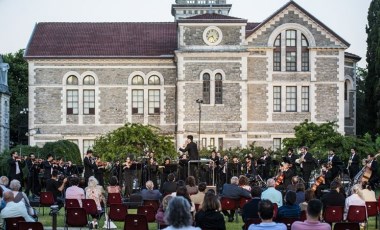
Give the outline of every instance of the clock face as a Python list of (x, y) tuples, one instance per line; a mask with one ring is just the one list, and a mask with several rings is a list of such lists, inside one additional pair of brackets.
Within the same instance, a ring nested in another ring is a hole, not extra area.
[(220, 36), (218, 31), (214, 29), (209, 29), (211, 30), (208, 30), (206, 34), (207, 40), (211, 43), (215, 43), (219, 40), (219, 36)]
[(222, 40), (222, 32), (219, 28), (214, 26), (210, 26), (204, 30), (203, 37), (204, 41), (207, 45), (214, 46), (219, 44)]

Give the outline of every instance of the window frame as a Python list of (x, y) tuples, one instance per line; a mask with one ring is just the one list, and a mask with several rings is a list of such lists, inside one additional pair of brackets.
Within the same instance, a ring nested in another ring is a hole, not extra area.
[[(144, 115), (144, 89), (132, 89), (131, 93), (132, 99), (131, 114), (134, 115)], [(139, 94), (135, 95), (135, 93), (136, 92)], [(143, 111), (138, 111), (141, 109)], [(135, 106), (136, 105), (138, 106)]]
[[(78, 115), (79, 113), (79, 90), (77, 89), (67, 89), (66, 92), (66, 114), (69, 115)], [(76, 100), (73, 100), (74, 96), (72, 94), (70, 97), (69, 92), (73, 93), (76, 92)], [(74, 106), (76, 103), (76, 107)], [(75, 111), (76, 108), (76, 113)], [(71, 97), (71, 101), (70, 99)]]
[[(83, 92), (83, 115), (95, 115), (95, 90), (93, 89), (84, 89)], [(89, 93), (93, 95), (86, 95), (86, 93)], [(89, 111), (86, 111), (87, 110)]]
[[(286, 112), (297, 112), (297, 86), (286, 86)], [(288, 90), (293, 89), (290, 91)], [(294, 106), (294, 110), (293, 108)]]
[[(280, 86), (273, 86), (273, 112), (281, 112), (282, 110), (282, 87)], [(279, 91), (276, 90), (279, 89)]]
[(273, 71), (281, 71), (281, 61), (282, 57), (281, 48), (281, 34), (279, 34), (276, 38), (274, 42), (273, 59)]
[[(148, 89), (148, 114), (151, 115), (159, 115), (161, 111), (161, 107), (160, 103), (161, 99), (161, 90), (159, 89)], [(155, 92), (158, 94), (154, 95), (151, 95), (151, 92)], [(153, 112), (151, 112), (151, 109), (153, 109)], [(152, 98), (153, 96), (153, 100), (151, 100)], [(156, 106), (158, 103), (158, 107)], [(158, 96), (158, 101), (157, 99)]]
[(202, 92), (203, 104), (210, 104), (211, 102), (211, 75), (208, 73), (204, 73), (202, 76)]
[(215, 81), (214, 79), (215, 85), (215, 104), (223, 104), (223, 77), (221, 73), (216, 73), (215, 76)]
[[(310, 110), (310, 87), (308, 86), (302, 86), (301, 89), (301, 112), (309, 112)], [(307, 91), (304, 90), (308, 89), (307, 90)]]

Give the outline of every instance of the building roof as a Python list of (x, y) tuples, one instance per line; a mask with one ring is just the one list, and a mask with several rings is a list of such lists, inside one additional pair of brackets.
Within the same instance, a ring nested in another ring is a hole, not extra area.
[(247, 23), (247, 20), (245, 19), (229, 16), (220, 14), (212, 13), (205, 13), (207, 14), (202, 14), (177, 20), (180, 23)]
[(260, 28), (267, 23), (274, 17), (280, 13), (291, 5), (295, 6), (297, 8), (304, 13), (314, 21), (324, 28), (325, 29), (335, 37), (348, 47), (351, 45), (345, 40), (328, 27), (323, 23), (295, 2), (291, 0), (290, 1), (262, 22), (249, 33), (246, 34), (246, 37), (248, 37)]
[(102, 57), (157, 57), (170, 56), (174, 55), (174, 50), (177, 49), (177, 24), (173, 22), (159, 23), (66, 23), (62, 22), (56, 23), (46, 22), (48, 23), (40, 23), (36, 24), (25, 53), (25, 58), (36, 58), (40, 57), (47, 58), (66, 58), (89, 57), (95, 58)]
[(358, 61), (362, 60), (361, 59), (361, 57), (355, 54), (347, 52), (345, 52), (345, 57), (348, 58)]

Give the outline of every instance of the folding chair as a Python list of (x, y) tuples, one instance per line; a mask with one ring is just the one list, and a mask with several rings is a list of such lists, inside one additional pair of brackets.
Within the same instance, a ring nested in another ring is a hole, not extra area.
[(342, 222), (343, 220), (344, 207), (342, 206), (327, 206), (324, 210), (323, 214), (323, 218), (325, 222), (329, 223), (330, 225), (333, 223)]
[(44, 207), (49, 207), (55, 203), (54, 197), (52, 192), (41, 192), (40, 195), (39, 209), (41, 207), (43, 207), (43, 216), (44, 214)]
[(24, 222), (22, 221), (18, 223), (18, 230), (44, 230), (44, 228), (41, 222)]
[(124, 230), (149, 230), (148, 226), (148, 222), (145, 215), (133, 214), (127, 214), (125, 218), (124, 225)]
[(16, 217), (12, 218), (5, 218), (4, 221), (5, 219), (5, 224), (6, 230), (18, 230), (18, 223), (21, 222), (25, 222), (25, 219), (22, 217)]
[(150, 206), (139, 206), (137, 210), (137, 214), (144, 215), (145, 215), (148, 222), (155, 222), (155, 218), (156, 210), (155, 212), (154, 207)]
[(88, 222), (86, 210), (83, 208), (67, 208), (66, 210), (65, 229), (68, 229), (68, 227), (88, 227)]

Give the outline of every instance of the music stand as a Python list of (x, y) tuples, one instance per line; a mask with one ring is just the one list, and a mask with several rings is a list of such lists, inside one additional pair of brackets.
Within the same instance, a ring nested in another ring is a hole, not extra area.
[[(137, 162), (133, 162), (135, 163), (132, 163), (129, 169), (132, 171), (133, 170), (135, 171), (134, 175), (134, 179), (137, 179), (138, 182), (138, 174), (137, 176), (138, 170), (142, 170), (143, 166), (142, 163)], [(140, 183), (140, 189), (142, 186), (142, 184), (141, 185)], [(142, 179), (141, 181), (140, 179), (141, 183), (142, 183)], [(136, 189), (138, 189), (137, 187)]]
[[(210, 161), (209, 159), (206, 159), (202, 160), (189, 160), (188, 163), (188, 175), (190, 175), (190, 164), (193, 163), (209, 163)], [(213, 177), (212, 186), (216, 185), (214, 183), (214, 170), (212, 170), (212, 179)]]

